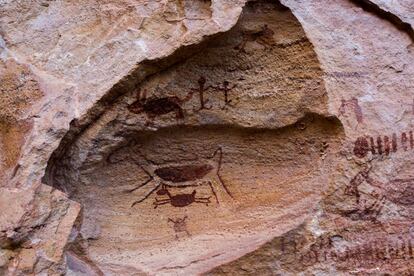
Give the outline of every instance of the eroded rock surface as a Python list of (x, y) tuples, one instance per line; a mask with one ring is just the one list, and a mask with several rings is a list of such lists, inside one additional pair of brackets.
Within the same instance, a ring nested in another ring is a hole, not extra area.
[(12, 169), (12, 175), (18, 168), (18, 162), (25, 139), (29, 134), (32, 125), (32, 121), (30, 107), (38, 101), (42, 96), (42, 91), (36, 77), (26, 65), (19, 64), (12, 60), (8, 60), (0, 63), (1, 69), (0, 77), (1, 85), (0, 91), (2, 98), (0, 105), (0, 138), (1, 166), (3, 169), (0, 173), (0, 178), (5, 182), (11, 175), (6, 173), (6, 171)]
[(50, 184), (66, 192), (84, 207), (83, 219), (78, 242), (83, 245), (83, 254), (106, 274), (116, 274), (114, 267), (153, 274), (188, 273), (199, 273), (245, 254), (271, 238), (302, 222), (314, 209), (329, 181), (326, 173), (343, 136), (342, 129), (337, 119), (327, 117), (327, 99), (317, 58), (301, 27), (289, 10), (280, 5), (253, 3), (247, 7), (237, 26), (230, 32), (214, 39), (202, 51), (183, 62), (153, 76), (119, 99), (96, 123), (88, 127), (62, 155), (51, 161)]
[[(87, 250), (89, 257), (105, 271), (110, 274), (110, 265), (137, 267), (143, 271), (151, 273), (193, 273), (204, 270), (213, 264), (236, 258), (290, 226), (298, 223), (314, 209), (328, 178), (320, 172), (327, 170), (330, 159), (327, 155), (328, 150), (337, 148), (340, 130), (335, 123), (317, 118), (310, 122), (305, 131), (291, 126), (280, 130), (246, 130), (227, 127), (208, 127), (198, 128), (176, 127), (163, 130), (131, 134), (131, 142), (108, 156), (106, 160), (92, 169), (81, 170), (81, 176), (74, 182), (64, 183), (75, 201), (83, 203), (84, 213), (81, 234), (83, 239), (89, 239)], [(287, 216), (291, 218), (289, 222), (285, 220)], [(254, 143), (253, 147), (245, 146)]]
[(92, 1), (70, 2), (48, 1), (14, 1), (0, 4), (0, 127), (0, 190), (0, 274), (17, 275), (207, 275), (295, 275), (299, 274), (348, 275), (412, 275), (414, 261), (412, 152), (414, 145), (412, 126), (413, 107), (412, 88), (413, 28), (410, 1), (349, 0), (309, 1), (178, 1)]

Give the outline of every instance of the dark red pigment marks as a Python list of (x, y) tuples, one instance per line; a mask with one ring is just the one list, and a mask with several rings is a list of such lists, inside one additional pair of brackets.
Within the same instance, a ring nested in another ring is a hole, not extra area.
[(225, 103), (223, 108), (222, 109), (226, 108), (226, 106), (231, 106), (231, 104), (232, 100), (229, 100), (229, 95), (228, 95), (230, 91), (234, 89), (237, 85), (238, 84), (234, 84), (234, 85), (230, 87), (230, 82), (226, 80), (224, 80), (222, 84), (222, 85), (212, 87), (215, 89), (223, 92), (224, 94), (224, 103)]
[(398, 141), (400, 141), (400, 145), (403, 150), (406, 151), (414, 148), (414, 140), (413, 133), (411, 130), (409, 133), (403, 132), (399, 138), (394, 132), (391, 137), (387, 136), (379, 136), (375, 139), (369, 136), (358, 137), (355, 142), (353, 151), (355, 155), (359, 158), (363, 158), (367, 156), (368, 152), (370, 152), (374, 155), (385, 155), (387, 156), (398, 151)]
[(362, 158), (366, 156), (369, 149), (369, 144), (366, 138), (364, 137), (358, 137), (354, 144), (354, 149), (353, 151), (356, 157)]
[(292, 262), (298, 262), (305, 266), (313, 266), (328, 261), (332, 261), (338, 264), (340, 263), (357, 265), (361, 267), (372, 265), (378, 265), (378, 263), (384, 263), (399, 259), (406, 260), (414, 259), (413, 242), (412, 238), (408, 236), (405, 237), (401, 235), (384, 237), (372, 238), (365, 242), (357, 242), (347, 241), (347, 245), (340, 251), (336, 250), (333, 245), (333, 239), (344, 239), (340, 236), (335, 235), (331, 236), (323, 236), (307, 247), (309, 249), (301, 250), (305, 242), (299, 238), (282, 238), (281, 243), (281, 250), (284, 255), (293, 255), (294, 259), (288, 259)]
[(175, 238), (178, 239), (179, 239), (179, 234), (183, 233), (184, 234), (187, 236), (191, 236), (191, 235), (187, 229), (187, 220), (186, 222), (187, 216), (182, 217), (184, 218), (180, 218), (174, 219), (168, 218), (168, 222), (169, 222), (173, 223), (173, 227), (175, 234)]
[(373, 203), (364, 202), (363, 204), (360, 204), (355, 208), (351, 210), (343, 212), (343, 215), (348, 217), (352, 219), (353, 220), (367, 220), (371, 221), (376, 222), (384, 207), (386, 202), (386, 197), (383, 195), (381, 195), (374, 193), (370, 195), (375, 198), (375, 199)]
[(334, 71), (332, 72), (327, 72), (326, 75), (330, 77), (337, 78), (361, 78), (366, 76), (369, 74), (366, 72), (357, 72), (355, 71), (351, 72), (341, 71), (343, 72), (338, 71)]
[(202, 178), (208, 174), (209, 172), (213, 170), (213, 166), (206, 164), (201, 165), (192, 165), (176, 166), (160, 168), (154, 171), (157, 176), (164, 180), (174, 182), (172, 183), (177, 183), (189, 181), (194, 181)]
[[(162, 200), (156, 197), (154, 202), (155, 208), (161, 205), (170, 204), (174, 207), (184, 207), (192, 204), (193, 203), (203, 203), (207, 205), (210, 203), (210, 197), (196, 197), (196, 190), (189, 194), (181, 193), (172, 195), (168, 189), (179, 189), (191, 187), (197, 187), (207, 184), (210, 188), (211, 192), (219, 205), (219, 201), (213, 183), (219, 183), (224, 189), (227, 194), (233, 199), (232, 195), (220, 174), (220, 170), (222, 165), (223, 152), (221, 148), (218, 148), (211, 157), (205, 159), (212, 159), (217, 158), (216, 165), (213, 166), (206, 161), (206, 163), (185, 165), (167, 166), (159, 168), (154, 168), (154, 164), (150, 164), (147, 169), (141, 165), (140, 167), (149, 178), (149, 179), (127, 192), (133, 192), (145, 186), (152, 181), (156, 182), (156, 186), (148, 192), (140, 199), (134, 202), (131, 207), (146, 200), (149, 196), (155, 192), (159, 196), (163, 196)], [(209, 178), (215, 175), (216, 182)], [(149, 160), (143, 154), (144, 160)], [(214, 174), (209, 174), (214, 172)]]
[(414, 141), (413, 132), (411, 131), (409, 132), (410, 138), (410, 147), (411, 149), (414, 148)]
[(243, 39), (242, 39), (241, 43), (236, 46), (235, 49), (240, 51), (246, 53), (245, 48), (247, 42), (254, 42), (258, 43), (263, 46), (267, 49), (272, 46), (276, 45), (276, 43), (273, 36), (274, 36), (275, 32), (271, 29), (266, 24), (262, 26), (260, 30), (247, 30), (242, 32)]
[(386, 191), (386, 197), (393, 203), (407, 207), (414, 207), (414, 178), (409, 178), (405, 179), (396, 179), (392, 180), (385, 184), (380, 183), (385, 187)]
[(414, 98), (411, 106), (412, 112), (413, 116), (414, 114)]
[(361, 201), (361, 192), (359, 191), (359, 187), (363, 182), (367, 182), (369, 184), (373, 187), (381, 188), (383, 186), (381, 182), (375, 180), (369, 176), (371, 168), (366, 168), (361, 171), (353, 178), (351, 180), (349, 185), (345, 188), (344, 193), (346, 195), (354, 196), (355, 198), (356, 207), (351, 210), (343, 211), (343, 215), (350, 218), (354, 220), (370, 220), (376, 222), (386, 202), (386, 195), (380, 194), (373, 192), (368, 196), (375, 201), (370, 200), (370, 204), (367, 200)]
[(129, 107), (129, 110), (134, 113), (139, 113), (144, 112), (152, 118), (156, 116), (167, 114), (171, 112), (176, 112), (177, 119), (180, 119), (184, 117), (184, 115), (179, 104), (179, 99), (176, 97), (168, 97), (166, 98), (150, 99), (144, 103), (136, 102)]
[(387, 185), (391, 186), (389, 187), (394, 187), (393, 191), (389, 193), (390, 200), (397, 204), (405, 206), (413, 206), (414, 204), (414, 178), (410, 178), (408, 179), (397, 179), (390, 181)]
[(342, 99), (341, 105), (339, 108), (339, 115), (344, 116), (346, 112), (347, 109), (351, 109), (354, 113), (357, 121), (358, 123), (362, 123), (363, 121), (363, 116), (362, 109), (358, 102), (358, 101), (359, 100), (354, 97), (353, 96), (350, 100), (346, 100)]
[(154, 208), (155, 210), (159, 205), (171, 204), (171, 206), (176, 207), (185, 207), (193, 203), (199, 203), (206, 204), (207, 207), (210, 202), (211, 204), (210, 198), (212, 197), (196, 197), (196, 193), (195, 189), (191, 194), (182, 194), (172, 195), (167, 188), (168, 187), (164, 187), (158, 191), (156, 195), (167, 195), (168, 198), (164, 199), (161, 199), (155, 198), (155, 201), (153, 202)]
[(201, 76), (200, 77), (198, 81), (198, 88), (191, 88), (191, 92), (190, 93), (198, 92), (199, 94), (200, 107), (197, 111), (205, 109), (210, 109), (213, 107), (206, 107), (206, 103), (209, 101), (204, 99), (204, 92), (206, 92), (212, 86), (209, 86), (205, 87), (206, 81), (205, 77)]
[(146, 90), (141, 94), (140, 90), (138, 90), (137, 95), (137, 100), (128, 106), (128, 110), (133, 113), (137, 114), (144, 113), (152, 120), (156, 117), (170, 113), (175, 112), (177, 119), (184, 119), (184, 114), (183, 110), (181, 106), (192, 98), (193, 94), (192, 92), (187, 95), (184, 99), (181, 99), (176, 96), (172, 96), (160, 98), (153, 97), (148, 99), (146, 97)]
[[(387, 200), (401, 206), (410, 207), (414, 206), (414, 178), (399, 179), (395, 179), (385, 183), (374, 179), (369, 176), (370, 170), (366, 168), (361, 171), (352, 179), (347, 187), (345, 187), (344, 194), (355, 197), (356, 208), (343, 212), (344, 215), (356, 220), (369, 220), (376, 221), (382, 210)], [(379, 189), (381, 192), (371, 192), (368, 196), (375, 201), (370, 200), (370, 204), (366, 200), (362, 201), (361, 196), (362, 192), (360, 192), (359, 187), (363, 182), (365, 182), (375, 189)]]
[(200, 108), (195, 110), (196, 112), (205, 109), (212, 109), (212, 106), (206, 106), (209, 100), (205, 98), (205, 93), (211, 88), (224, 92), (224, 101), (225, 105), (222, 109), (230, 105), (231, 101), (229, 98), (229, 92), (236, 87), (236, 85), (230, 86), (230, 82), (225, 80), (220, 86), (206, 86), (207, 79), (201, 75), (197, 82), (199, 87), (195, 88), (191, 88), (190, 91), (185, 98), (181, 99), (176, 96), (171, 96), (159, 98), (154, 97), (148, 98), (146, 96), (146, 89), (141, 93), (140, 89), (137, 90), (137, 100), (128, 106), (129, 111), (135, 114), (145, 113), (152, 122), (156, 117), (174, 112), (177, 120), (184, 119), (184, 112), (182, 105), (193, 98), (194, 92), (199, 94)]
[(409, 150), (408, 149), (408, 144), (407, 146), (408, 140), (406, 133), (402, 133), (401, 138), (401, 143), (404, 150), (405, 151)]
[[(316, 264), (325, 259), (328, 260), (332, 260), (335, 262), (350, 262), (365, 266), (369, 261), (378, 262), (383, 262), (389, 260), (414, 258), (412, 251), (412, 240), (409, 238), (406, 239), (373, 241), (368, 242), (358, 245), (348, 247), (342, 252), (335, 251), (333, 250), (321, 252), (315, 246), (300, 256), (300, 260), (304, 265), (309, 266)], [(322, 255), (324, 259), (321, 259)]]
[(200, 108), (195, 111), (199, 111), (205, 109), (211, 109), (212, 107), (213, 106), (208, 106), (207, 108), (206, 104), (208, 103), (208, 99), (204, 99), (204, 92), (211, 88), (221, 91), (224, 93), (224, 107), (221, 108), (223, 109), (227, 108), (226, 107), (231, 105), (231, 100), (229, 100), (229, 92), (237, 86), (236, 84), (231, 87), (230, 86), (230, 82), (226, 80), (224, 80), (222, 84), (217, 86), (211, 86), (213, 85), (205, 86), (206, 82), (206, 81), (205, 77), (201, 76), (198, 81), (198, 88), (192, 88), (191, 90), (194, 94), (194, 92), (198, 92), (199, 94)]
[(356, 175), (356, 176), (351, 179), (350, 183), (345, 189), (344, 194), (346, 195), (355, 196), (356, 202), (358, 205), (360, 202), (360, 198), (359, 185), (360, 185), (365, 181), (366, 181), (371, 184), (372, 180), (369, 176), (369, 173), (370, 169), (365, 169), (361, 171)]

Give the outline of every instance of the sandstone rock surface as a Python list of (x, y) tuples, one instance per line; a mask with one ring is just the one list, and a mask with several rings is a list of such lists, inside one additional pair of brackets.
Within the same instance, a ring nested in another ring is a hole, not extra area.
[(318, 1), (314, 0), (249, 1), (223, 0), (81, 1), (5, 1), (0, 6), (0, 275), (287, 275), (412, 275), (414, 271), (414, 215), (413, 134), (414, 100), (413, 95), (413, 1), (347, 0)]

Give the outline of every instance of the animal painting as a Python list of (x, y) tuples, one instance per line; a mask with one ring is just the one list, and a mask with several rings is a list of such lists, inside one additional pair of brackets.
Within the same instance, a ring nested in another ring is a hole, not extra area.
[(217, 204), (219, 204), (219, 196), (227, 197), (232, 200), (233, 196), (220, 174), (222, 164), (223, 152), (220, 146), (212, 155), (211, 157), (207, 157), (197, 161), (185, 161), (172, 164), (160, 165), (149, 159), (138, 150), (136, 155), (142, 158), (135, 160), (143, 172), (147, 175), (148, 179), (134, 188), (126, 192), (134, 192), (142, 189), (151, 183), (155, 183), (155, 187), (140, 195), (138, 199), (132, 203), (132, 207), (144, 201), (155, 192), (159, 196), (163, 196), (166, 198), (160, 199), (156, 198), (154, 202), (155, 208), (161, 205), (169, 204), (174, 207), (182, 207), (190, 205), (193, 203), (203, 203), (207, 205), (210, 203), (210, 197), (196, 197), (196, 190), (188, 194), (182, 193), (174, 194), (169, 191), (190, 187), (198, 187), (204, 185), (208, 185)]
[(151, 122), (156, 118), (156, 117), (174, 112), (177, 120), (184, 118), (184, 112), (182, 106), (185, 102), (189, 101), (192, 97), (194, 92), (190, 92), (185, 98), (181, 99), (176, 96), (171, 96), (158, 98), (156, 97), (146, 98), (146, 89), (141, 93), (140, 88), (137, 92), (137, 99), (133, 103), (128, 106), (128, 110), (134, 114), (138, 114), (145, 113)]

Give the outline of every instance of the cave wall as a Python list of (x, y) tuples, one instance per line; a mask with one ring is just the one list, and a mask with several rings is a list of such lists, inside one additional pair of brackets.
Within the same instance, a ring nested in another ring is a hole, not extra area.
[(71, 199), (82, 204), (83, 210), (79, 235), (69, 251), (93, 263), (105, 274), (115, 274), (114, 268), (153, 274), (185, 273), (199, 273), (243, 255), (265, 242), (304, 221), (314, 209), (329, 181), (328, 172), (343, 135), (343, 130), (339, 121), (328, 113), (327, 96), (318, 60), (298, 21), (288, 9), (280, 4), (258, 2), (248, 4), (237, 25), (230, 31), (211, 40), (195, 54), (153, 75), (117, 99), (112, 106), (49, 162), (47, 183), (67, 193)]
[(316, 1), (201, 1), (116, 1), (94, 2), (23, 1), (0, 4), (0, 39), (2, 110), (0, 114), (1, 173), (0, 273), (13, 275), (40, 274), (96, 275), (167, 274), (232, 274), (295, 275), (299, 273), (337, 275), (385, 273), (403, 275), (412, 273), (413, 210), (411, 161), (413, 100), (411, 96), (412, 54), (412, 3), (400, 0), (391, 5), (383, 1), (360, 1), (338, 0), (321, 3)]

